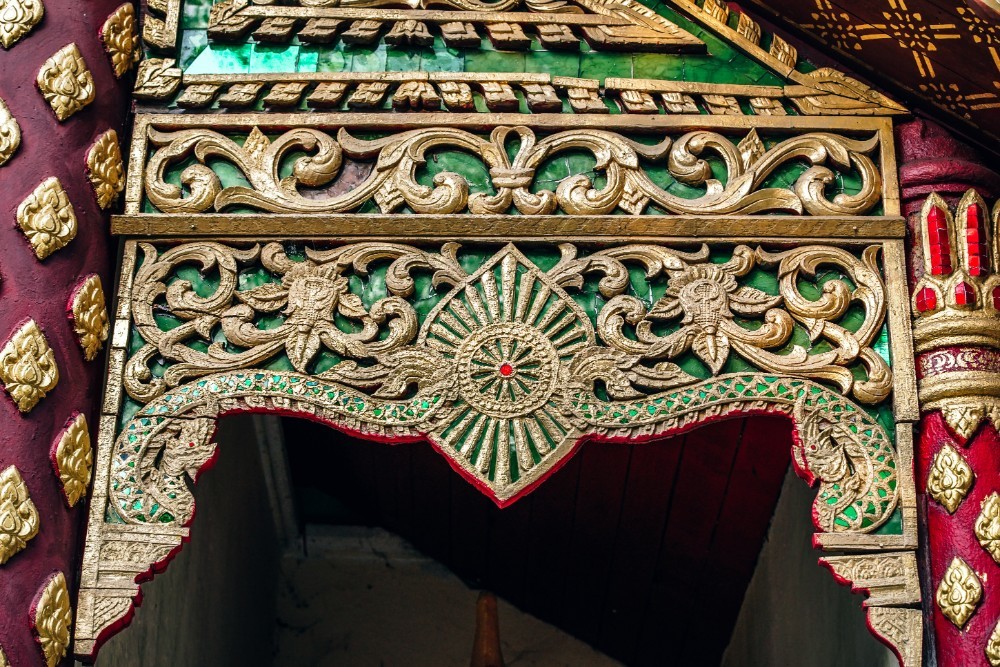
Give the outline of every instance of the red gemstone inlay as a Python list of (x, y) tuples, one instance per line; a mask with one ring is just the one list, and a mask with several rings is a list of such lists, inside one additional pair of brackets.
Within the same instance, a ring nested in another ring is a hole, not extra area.
[(510, 363), (506, 363), (501, 364), (499, 368), (499, 372), (502, 376), (507, 377), (511, 376), (515, 372), (513, 367)]
[(952, 271), (950, 242), (948, 236), (947, 218), (945, 213), (940, 207), (934, 206), (928, 212), (925, 231), (928, 245), (931, 275), (949, 275)]
[(974, 276), (984, 276), (988, 272), (989, 266), (988, 251), (983, 212), (982, 207), (977, 203), (972, 203), (966, 210), (966, 239), (969, 261), (969, 273)]
[(923, 312), (934, 310), (937, 305), (937, 298), (934, 290), (929, 287), (924, 287), (916, 294), (916, 307), (918, 311)]
[(956, 304), (960, 306), (965, 305), (974, 305), (976, 300), (975, 292), (972, 287), (972, 286), (965, 282), (960, 282), (955, 288), (955, 298)]

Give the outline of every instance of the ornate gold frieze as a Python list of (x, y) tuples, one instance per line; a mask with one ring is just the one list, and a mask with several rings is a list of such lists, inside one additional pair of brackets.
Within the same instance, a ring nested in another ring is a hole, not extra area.
[[(255, 126), (242, 144), (216, 130), (201, 128), (165, 132), (149, 127), (147, 140), (154, 150), (145, 169), (145, 195), (158, 210), (169, 213), (200, 213), (240, 206), (262, 211), (296, 213), (349, 213), (372, 201), (385, 213), (405, 207), (423, 214), (500, 214), (515, 210), (523, 214), (607, 215), (619, 210), (638, 216), (652, 205), (671, 213), (704, 214), (747, 214), (776, 211), (823, 216), (867, 214), (882, 200), (882, 177), (872, 156), (881, 142), (878, 134), (859, 140), (827, 132), (799, 134), (766, 148), (753, 129), (737, 141), (717, 132), (701, 130), (665, 138), (656, 146), (637, 143), (617, 132), (595, 129), (573, 129), (542, 136), (525, 126), (500, 126), (487, 137), (454, 127), (435, 127), (394, 133), (380, 139), (361, 140), (342, 129), (335, 136), (309, 126), (293, 129), (272, 138)], [(482, 159), (497, 194), (471, 193), (468, 182), (459, 174), (445, 172), (435, 175), (433, 188), (419, 183), (416, 175), (431, 150), (464, 150)], [(591, 152), (608, 183), (598, 190), (583, 173), (563, 180), (555, 190), (537, 189), (537, 168), (543, 161), (566, 150)], [(345, 159), (368, 161), (376, 166), (365, 180), (338, 194), (303, 194), (303, 189), (327, 189), (338, 180)], [(670, 193), (652, 180), (641, 163), (665, 161), (671, 177), (684, 184), (705, 189), (702, 196), (688, 199)], [(777, 168), (804, 158), (812, 164), (790, 187), (760, 187)], [(862, 179), (856, 194), (825, 195), (832, 168), (854, 172)], [(225, 160), (241, 171), (248, 184), (224, 187), (205, 160)], [(721, 160), (729, 177), (724, 185), (716, 179), (700, 152), (711, 151)], [(167, 172), (193, 154), (197, 160), (181, 176), (188, 192), (167, 179)], [(293, 175), (281, 179), (278, 169), (288, 155), (305, 150), (308, 155), (294, 160)], [(515, 141), (520, 148), (510, 157), (506, 146)]]
[(975, 612), (981, 599), (983, 591), (980, 579), (961, 557), (955, 557), (944, 574), (937, 589), (936, 601), (942, 613), (959, 629), (963, 628)]
[(98, 203), (102, 209), (106, 209), (112, 205), (124, 188), (125, 184), (125, 170), (119, 145), (117, 133), (112, 129), (102, 134), (91, 147), (87, 155), (87, 174), (95, 193)]
[(893, 607), (867, 607), (866, 612), (869, 627), (873, 633), (887, 643), (899, 657), (899, 664), (903, 667), (918, 666), (922, 664), (923, 654), (923, 631), (922, 614), (921, 609)]
[[(427, 423), (453, 424), (438, 435), (463, 469), (503, 501), (512, 498), (570, 450), (566, 444), (590, 429), (617, 429), (578, 405), (574, 387), (592, 377), (603, 377), (613, 397), (642, 399), (638, 386), (665, 391), (699, 382), (671, 361), (690, 353), (720, 378), (726, 358), (736, 354), (761, 368), (790, 377), (817, 378), (868, 404), (885, 400), (893, 381), (887, 365), (870, 347), (885, 318), (884, 290), (871, 250), (859, 257), (835, 248), (809, 246), (773, 254), (739, 245), (726, 263), (708, 261), (707, 250), (689, 253), (651, 245), (623, 246), (580, 257), (571, 245), (562, 246), (563, 262), (544, 272), (510, 245), (469, 275), (461, 268), (449, 243), (437, 254), (398, 244), (365, 243), (328, 251), (309, 251), (307, 262), (293, 261), (277, 243), (242, 250), (210, 242), (181, 245), (162, 253), (142, 243), (145, 256), (132, 287), (131, 313), (145, 343), (129, 361), (123, 379), (129, 395), (142, 402), (152, 401), (181, 384), (207, 374), (251, 370), (283, 354), (299, 373), (309, 373), (320, 351), (377, 365), (358, 366), (352, 361), (320, 375), (364, 391), (380, 385), (374, 396), (389, 398), (405, 391), (411, 378), (422, 378), (419, 385), (458, 402)], [(842, 479), (861, 470), (893, 473), (886, 462), (869, 458), (869, 447), (815, 412), (802, 413), (800, 431), (807, 441), (826, 444), (804, 455), (817, 458), (812, 473), (824, 479)], [(394, 259), (389, 296), (367, 307), (347, 287), (351, 269), (376, 260)], [(455, 287), (422, 325), (407, 300), (413, 281), (405, 275), (416, 266), (434, 269), (437, 280)], [(219, 288), (207, 299), (164, 283), (177, 267), (189, 263), (219, 267)], [(600, 289), (607, 302), (597, 317), (597, 330), (561, 286), (579, 284), (585, 271), (608, 274)], [(663, 274), (668, 291), (649, 308), (625, 292), (626, 264), (641, 264), (650, 278)], [(880, 500), (873, 518), (868, 505), (848, 522), (833, 505), (816, 508), (828, 531), (885, 520)], [(821, 266), (835, 267), (853, 283), (827, 282), (820, 302), (804, 298), (797, 287)], [(780, 275), (778, 295), (769, 295), (737, 282), (755, 267), (769, 267)], [(281, 281), (246, 290), (237, 289), (238, 267), (258, 262)], [(506, 448), (479, 449), (477, 443), (503, 432), (516, 444), (517, 463), (505, 460)], [(806, 327), (826, 351), (814, 355), (790, 341), (794, 327)], [(205, 352), (192, 342), (219, 325), (233, 349), (215, 345)], [(864, 322), (852, 333), (835, 324), (852, 306), (864, 310)], [(183, 323), (169, 332), (161, 329), (156, 316), (164, 307)], [(283, 313), (283, 324), (263, 330), (253, 324), (257, 317)], [(151, 375), (147, 363), (156, 356), (170, 362), (162, 377)], [(357, 323), (357, 333), (347, 333), (334, 323), (335, 316)], [(493, 347), (506, 355), (486, 374)], [(857, 488), (883, 487), (883, 476), (877, 475)], [(885, 487), (883, 499), (896, 498), (896, 488)], [(862, 380), (856, 379), (852, 367), (863, 369)], [(183, 428), (198, 428), (197, 419)], [(596, 333), (607, 347), (597, 346)]]
[(32, 501), (26, 484), (15, 466), (9, 466), (0, 473), (0, 565), (4, 564), (13, 556), (25, 548), (30, 540), (36, 536), (39, 530), (39, 516), (36, 508)]
[(53, 110), (59, 121), (63, 121), (93, 102), (95, 94), (95, 85), (91, 74), (76, 44), (71, 43), (61, 49), (43, 63), (38, 73), (36, 81), (41, 92)]
[[(150, 59), (140, 67), (140, 84), (135, 91), (136, 98), (150, 102), (173, 103), (185, 109), (250, 109), (261, 100), (268, 108), (295, 111), (303, 104), (310, 109), (329, 109), (346, 100), (349, 109), (381, 109), (388, 100), (396, 111), (521, 112), (517, 91), (524, 97), (526, 113), (563, 113), (565, 101), (571, 113), (607, 113), (609, 102), (625, 113), (645, 115), (719, 113), (742, 115), (893, 115), (906, 111), (884, 104), (857, 82), (831, 69), (813, 72), (814, 86), (771, 86), (724, 84), (609, 77), (603, 81), (556, 76), (545, 73), (393, 72), (375, 73), (333, 72), (296, 73), (210, 74), (181, 73), (172, 60)], [(838, 87), (856, 92), (858, 100), (824, 90)]]
[(949, 444), (945, 444), (934, 456), (927, 482), (927, 490), (936, 501), (946, 508), (949, 513), (955, 512), (970, 490), (975, 478), (973, 471), (960, 452)]
[(109, 322), (101, 280), (97, 274), (91, 274), (75, 289), (71, 298), (70, 316), (73, 322), (74, 331), (78, 338), (86, 360), (91, 361), (96, 358), (109, 334)]
[(23, 413), (29, 412), (46, 394), (54, 389), (59, 379), (59, 375), (53, 351), (50, 347), (44, 335), (33, 320), (28, 320), (17, 329), (0, 350), (0, 377), (5, 389)]
[(66, 192), (57, 177), (50, 177), (41, 182), (31, 194), (20, 203), (17, 210), (17, 221), (20, 228), (27, 238), (39, 260), (43, 260), (54, 252), (66, 246), (75, 238), (77, 231), (77, 219), (72, 205)]
[(227, 41), (240, 40), (252, 32), (257, 41), (284, 42), (297, 35), (301, 41), (329, 43), (338, 38), (353, 45), (374, 45), (386, 29), (385, 41), (399, 45), (427, 45), (434, 39), (431, 28), (452, 48), (463, 48), (480, 44), (477, 29), (482, 30), (499, 50), (527, 50), (531, 45), (530, 33), (536, 31), (540, 45), (547, 48), (574, 48), (582, 37), (593, 49), (666, 52), (705, 50), (703, 41), (634, 0), (572, 0), (555, 3), (542, 0), (503, 0), (487, 3), (476, 0), (443, 0), (413, 3), (407, 8), (387, 9), (377, 0), (357, 0), (347, 4), (308, 0), (296, 6), (281, 6), (255, 0), (227, 0), (213, 5), (209, 21), (208, 34), (211, 39)]
[(10, 48), (36, 26), (42, 19), (44, 15), (44, 6), (42, 0), (0, 0), (0, 44), (6, 49)]
[(73, 617), (69, 593), (63, 572), (57, 572), (47, 582), (36, 600), (32, 614), (32, 625), (40, 644), (47, 667), (56, 667), (66, 655), (69, 647)]
[(112, 68), (117, 78), (121, 78), (133, 66), (138, 63), (141, 56), (141, 48), (137, 28), (136, 16), (133, 4), (129, 2), (121, 5), (109, 16), (101, 28), (100, 35), (102, 41), (112, 63)]
[(913, 605), (919, 603), (921, 598), (916, 556), (914, 552), (897, 552), (839, 556), (828, 556), (820, 559), (820, 563), (830, 568), (837, 579), (851, 585), (853, 591), (864, 591), (870, 594), (865, 604), (870, 607)]
[(975, 522), (974, 531), (979, 542), (995, 561), (1000, 565), (1000, 494), (995, 491), (982, 501), (981, 510)]
[(60, 435), (52, 450), (52, 460), (61, 483), (67, 504), (72, 508), (86, 493), (90, 482), (92, 463), (92, 446), (87, 422), (84, 414), (77, 414), (67, 425)]
[(21, 134), (19, 125), (2, 98), (0, 98), (0, 167), (8, 162), (20, 146)]

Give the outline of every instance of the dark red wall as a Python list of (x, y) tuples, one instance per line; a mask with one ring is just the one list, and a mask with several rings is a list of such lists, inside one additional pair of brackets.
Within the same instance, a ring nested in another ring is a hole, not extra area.
[[(0, 170), (0, 343), (5, 342), (21, 321), (33, 317), (53, 347), (60, 374), (58, 386), (27, 415), (22, 415), (6, 394), (0, 395), (0, 469), (16, 464), (40, 513), (40, 532), (25, 549), (0, 568), (0, 644), (14, 667), (45, 664), (30, 629), (29, 609), (38, 590), (52, 573), (63, 570), (72, 589), (76, 588), (80, 532), (86, 509), (83, 502), (67, 510), (49, 459), (51, 443), (74, 411), (85, 412), (96, 442), (96, 412), (104, 356), (86, 363), (66, 314), (66, 303), (80, 278), (95, 271), (100, 274), (106, 290), (110, 291), (114, 245), (107, 233), (107, 216), (101, 213), (86, 175), (86, 153), (96, 138), (110, 128), (117, 130), (122, 139), (131, 77), (122, 85), (113, 76), (111, 64), (98, 37), (99, 28), (123, 0), (46, 0), (43, 22), (6, 52), (0, 47), (0, 93), (21, 127), (21, 148)], [(16, 207), (44, 178), (56, 175), (66, 190), (75, 210), (79, 227), (76, 239), (40, 263), (16, 223)], [(44, 61), (68, 43), (76, 42), (96, 82), (97, 97), (92, 104), (60, 124), (35, 85), (36, 74)]]

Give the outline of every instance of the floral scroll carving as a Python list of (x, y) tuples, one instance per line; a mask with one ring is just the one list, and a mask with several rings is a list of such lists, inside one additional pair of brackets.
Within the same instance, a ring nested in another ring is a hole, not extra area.
[[(760, 400), (795, 418), (805, 443), (795, 459), (804, 476), (821, 481), (816, 524), (826, 531), (869, 531), (886, 521), (898, 498), (891, 444), (880, 427), (856, 407), (841, 415), (817, 404), (819, 391), (831, 405), (850, 406), (806, 378), (827, 382), (862, 402), (877, 403), (887, 396), (892, 372), (869, 347), (884, 318), (884, 291), (869, 250), (860, 257), (816, 246), (772, 254), (739, 245), (728, 262), (710, 262), (707, 249), (683, 251), (648, 245), (620, 246), (581, 256), (572, 245), (561, 246), (561, 260), (544, 271), (511, 245), (467, 273), (457, 244), (446, 244), (438, 253), (391, 243), (361, 243), (292, 256), (279, 242), (239, 249), (205, 241), (159, 250), (142, 243), (144, 258), (133, 283), (131, 313), (143, 344), (125, 366), (124, 385), (131, 398), (148, 405), (126, 430), (146, 442), (135, 455), (130, 444), (113, 463), (119, 498), (113, 505), (128, 521), (153, 522), (164, 512), (184, 524), (193, 510), (184, 487), (198, 469), (165, 453), (176, 450), (203, 463), (211, 454), (212, 410), (195, 406), (181, 425), (155, 417), (159, 404), (213, 387), (244, 392), (234, 377), (273, 394), (277, 384), (314, 381), (289, 391), (337, 420), (348, 419), (352, 429), (405, 437), (429, 435), (467, 476), (490, 490), (501, 503), (513, 500), (567, 454), (584, 433), (624, 437), (675, 429), (715, 403), (735, 411)], [(630, 266), (638, 266), (649, 278), (666, 277), (666, 293), (649, 312), (626, 293)], [(837, 266), (853, 284), (827, 282), (820, 300), (807, 301), (795, 286), (820, 265)], [(599, 292), (607, 302), (593, 323), (566, 290), (578, 288), (588, 274), (600, 275)], [(388, 296), (365, 302), (349, 285), (379, 263), (389, 262), (385, 278)], [(430, 274), (443, 296), (421, 317), (409, 300), (415, 290), (415, 274)], [(188, 282), (169, 278), (184, 264), (219, 273), (213, 293), (197, 294)], [(768, 294), (736, 283), (754, 265), (777, 270), (779, 294)], [(718, 360), (732, 353), (777, 374), (773, 377), (733, 375)], [(809, 329), (829, 350), (815, 355), (789, 342), (793, 328)], [(274, 280), (241, 290), (237, 277), (245, 266), (263, 267)], [(865, 322), (849, 331), (834, 324), (851, 302), (861, 304)], [(692, 352), (704, 365), (708, 382), (684, 370), (674, 361)], [(284, 357), (296, 372), (276, 375), (254, 371)], [(657, 321), (674, 320), (678, 343), (664, 343)], [(156, 317), (168, 311), (177, 323), (164, 329)], [(699, 388), (697, 401), (673, 402)], [(734, 320), (739, 313), (759, 322), (741, 325)], [(152, 359), (169, 362), (154, 374)], [(860, 368), (863, 381), (842, 370)], [(196, 452), (174, 444), (196, 442)], [(747, 306), (730, 306), (734, 294)], [(323, 386), (328, 400), (313, 396)], [(146, 461), (161, 461), (156, 473)], [(594, 394), (598, 382), (608, 395)], [(142, 495), (158, 501), (135, 503)]]
[(42, 19), (44, 15), (44, 6), (42, 0), (0, 0), (0, 43), (5, 49), (9, 49), (34, 28)]
[[(607, 215), (617, 210), (639, 215), (653, 206), (670, 213), (715, 214), (782, 212), (815, 215), (860, 215), (871, 211), (881, 200), (882, 177), (871, 156), (879, 144), (878, 135), (861, 141), (830, 133), (807, 133), (766, 146), (753, 130), (737, 143), (717, 132), (695, 131), (651, 145), (639, 143), (615, 132), (592, 129), (569, 130), (541, 137), (526, 127), (497, 127), (488, 138), (455, 128), (419, 129), (370, 140), (357, 139), (342, 128), (335, 136), (313, 128), (296, 128), (272, 139), (255, 127), (242, 145), (216, 131), (201, 128), (166, 132), (150, 128), (147, 135), (154, 150), (146, 169), (145, 190), (151, 204), (166, 213), (198, 213), (240, 206), (260, 211), (295, 213), (337, 213), (354, 211), (371, 200), (384, 212), (394, 212), (405, 206), (417, 213), (506, 213), (512, 209), (523, 214)], [(466, 178), (446, 171), (434, 175), (433, 186), (421, 185), (416, 172), (426, 163), (428, 154), (437, 150), (459, 150), (477, 156), (488, 170), (495, 193), (471, 192)], [(607, 183), (599, 189), (584, 173), (564, 179), (555, 190), (536, 189), (539, 165), (569, 149), (590, 152)], [(341, 173), (345, 159), (375, 162), (366, 181), (341, 194), (327, 194)], [(642, 166), (642, 161), (665, 162), (673, 180), (704, 192), (696, 198), (676, 196), (656, 183)], [(809, 165), (790, 187), (763, 187), (764, 182), (781, 166), (803, 158)], [(248, 184), (224, 187), (206, 160), (227, 160), (243, 174)], [(859, 174), (862, 183), (858, 193), (827, 196), (826, 188), (843, 170)], [(195, 163), (183, 169), (180, 179), (187, 191), (167, 180), (167, 171), (193, 154)], [(725, 185), (714, 177), (707, 156), (721, 159), (728, 177)], [(307, 154), (293, 159), (291, 176), (278, 175), (290, 155), (303, 151)], [(511, 158), (507, 149), (512, 143), (518, 148)]]
[(0, 565), (5, 564), (8, 560), (27, 546), (28, 542), (37, 535), (39, 528), (39, 515), (35, 506), (31, 499), (27, 486), (16, 466), (11, 466), (0, 472)]

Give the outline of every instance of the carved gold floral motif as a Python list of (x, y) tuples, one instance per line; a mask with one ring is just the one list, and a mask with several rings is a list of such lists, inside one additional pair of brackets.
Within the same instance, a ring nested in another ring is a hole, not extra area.
[(991, 667), (1000, 667), (1000, 621), (998, 621), (993, 630), (988, 640), (984, 650), (988, 661)]
[(8, 162), (20, 145), (21, 138), (21, 134), (19, 125), (2, 98), (0, 98), (0, 166)]
[(101, 28), (100, 35), (105, 48), (111, 60), (114, 73), (117, 78), (122, 77), (134, 64), (138, 62), (141, 54), (134, 7), (131, 3), (125, 3), (118, 7), (107, 19)]
[(27, 413), (49, 392), (56, 387), (59, 376), (54, 354), (44, 335), (33, 320), (28, 320), (13, 334), (0, 351), (0, 379), (21, 412)]
[(982, 501), (982, 508), (975, 523), (974, 530), (977, 538), (982, 547), (987, 551), (996, 562), (1000, 565), (1000, 494), (994, 492)]
[(52, 108), (57, 118), (62, 122), (91, 103), (95, 96), (95, 87), (93, 79), (84, 59), (75, 43), (71, 43), (60, 50), (44, 62), (37, 75), (37, 84), (43, 95)]
[(50, 578), (39, 595), (33, 611), (33, 627), (38, 637), (47, 666), (55, 667), (67, 653), (70, 641), (70, 635), (73, 619), (70, 597), (65, 578), (62, 572), (58, 572)]
[(6, 49), (10, 48), (40, 22), (44, 14), (44, 8), (42, 0), (0, 0), (0, 44)]
[(936, 595), (936, 601), (943, 614), (959, 629), (963, 628), (975, 611), (981, 599), (983, 590), (979, 577), (966, 563), (961, 557), (955, 557), (946, 571), (938, 587)]
[(27, 543), (38, 534), (39, 527), (39, 516), (35, 506), (30, 498), (27, 486), (16, 467), (11, 466), (0, 472), (0, 565), (4, 564), (14, 555), (26, 547)]
[(968, 464), (959, 452), (949, 444), (945, 444), (935, 455), (930, 470), (927, 483), (927, 490), (936, 501), (945, 507), (950, 514), (955, 512), (969, 491), (974, 480), (974, 473)]
[(101, 209), (106, 209), (113, 203), (124, 188), (125, 182), (125, 172), (119, 145), (117, 133), (113, 129), (105, 132), (97, 139), (90, 149), (87, 156), (87, 173)]
[(101, 280), (97, 274), (91, 274), (76, 288), (71, 299), (71, 307), (70, 312), (75, 332), (78, 338), (86, 360), (91, 361), (96, 358), (109, 334), (109, 322)]
[(140, 62), (136, 78), (136, 83), (133, 93), (134, 97), (141, 100), (154, 99), (166, 99), (173, 95), (181, 84), (182, 71), (176, 65), (176, 59), (149, 58)]
[(61, 482), (68, 505), (72, 507), (85, 495), (90, 482), (92, 463), (92, 446), (87, 422), (84, 414), (77, 414), (69, 423), (61, 434), (52, 451), (52, 459)]
[(56, 177), (49, 177), (39, 184), (31, 194), (20, 203), (17, 212), (18, 225), (25, 234), (39, 260), (43, 260), (54, 252), (65, 246), (76, 237), (77, 229), (77, 219), (72, 205), (66, 192)]
[[(122, 382), (137, 402), (169, 401), (209, 374), (213, 385), (285, 358), (296, 371), (295, 381), (311, 377), (332, 383), (329, 410), (351, 405), (349, 418), (371, 420), (351, 427), (412, 436), (411, 426), (429, 434), (465, 474), (506, 502), (559, 462), (584, 433), (632, 432), (617, 415), (627, 410), (650, 420), (643, 433), (671, 422), (668, 408), (637, 404), (653, 391), (686, 391), (701, 381), (675, 364), (695, 349), (725, 346), (716, 336), (726, 335), (733, 353), (784, 377), (813, 377), (867, 402), (886, 398), (892, 375), (869, 347), (885, 318), (884, 287), (872, 266), (874, 251), (855, 255), (816, 245), (773, 254), (737, 245), (729, 262), (712, 261), (706, 248), (692, 252), (641, 244), (601, 249), (582, 256), (571, 244), (560, 245), (561, 261), (544, 271), (510, 244), (467, 273), (454, 243), (433, 252), (407, 245), (373, 242), (293, 253), (279, 242), (236, 249), (210, 241), (162, 248), (140, 243), (144, 255), (129, 297), (133, 322), (143, 343), (126, 363)], [(816, 508), (817, 524), (829, 531), (868, 531), (885, 520), (898, 498), (891, 445), (881, 429), (871, 424), (842, 424), (834, 415), (789, 396), (781, 403), (796, 419), (802, 441), (811, 443), (796, 456), (799, 468), (824, 481)], [(184, 519), (192, 509), (179, 503), (188, 468), (181, 474), (140, 473), (140, 481), (119, 484), (121, 498), (153, 497), (156, 507), (122, 501), (114, 507), (130, 520), (153, 521), (157, 512)], [(189, 435), (164, 429), (152, 434), (140, 453), (130, 448), (114, 460), (126, 475), (148, 470), (172, 450), (200, 460), (215, 446), (202, 440), (198, 452), (185, 450)], [(675, 287), (661, 306), (660, 322), (647, 317), (646, 307), (628, 294), (630, 270)], [(720, 368), (699, 401), (726, 401), (770, 384), (735, 379)], [(384, 279), (389, 295), (367, 304), (350, 287), (375, 262), (391, 262)], [(436, 286), (450, 288), (423, 317), (410, 301), (415, 287), (411, 271), (431, 272)], [(567, 290), (578, 289), (596, 273), (605, 304), (594, 325)], [(740, 289), (751, 266), (778, 274), (775, 295)], [(196, 268), (218, 277), (210, 294), (196, 293), (188, 282), (174, 279), (180, 267)], [(824, 283), (821, 301), (806, 300), (798, 289), (815, 278), (821, 265), (844, 276)], [(767, 307), (747, 308), (742, 325), (724, 312), (732, 295)], [(815, 353), (789, 343), (793, 328), (824, 342)], [(274, 280), (258, 285), (241, 285), (240, 275), (258, 265)], [(835, 324), (851, 308), (866, 315), (849, 333)], [(815, 384), (790, 379), (782, 382), (782, 392)], [(703, 307), (705, 295), (715, 295), (716, 319)], [(169, 330), (161, 328), (165, 312), (178, 324)], [(150, 372), (153, 358), (165, 364), (162, 374)], [(590, 398), (598, 382), (608, 398)], [(360, 408), (378, 410), (378, 416), (360, 417)], [(682, 330), (676, 341), (659, 332)], [(852, 418), (864, 419), (864, 410), (851, 408)], [(739, 327), (760, 335), (743, 339)]]
[[(810, 133), (786, 139), (767, 149), (754, 130), (737, 142), (712, 131), (696, 131), (653, 145), (639, 144), (616, 132), (593, 129), (573, 129), (538, 138), (528, 127), (497, 127), (487, 138), (460, 129), (444, 127), (412, 130), (373, 140), (356, 139), (341, 128), (336, 137), (308, 126), (290, 130), (272, 140), (255, 126), (242, 145), (218, 132), (205, 128), (165, 132), (150, 127), (147, 138), (155, 149), (145, 171), (145, 191), (151, 203), (163, 213), (194, 213), (240, 206), (263, 211), (290, 213), (334, 213), (354, 211), (373, 200), (385, 214), (407, 206), (416, 213), (451, 214), (455, 213), (500, 214), (515, 210), (523, 214), (606, 215), (618, 210), (637, 215), (654, 205), (670, 213), (719, 214), (777, 211), (823, 215), (855, 215), (867, 213), (881, 200), (882, 178), (871, 156), (879, 144), (878, 134), (861, 141), (829, 133)], [(448, 171), (435, 175), (433, 188), (419, 183), (417, 173), (433, 150), (463, 150), (484, 161), (496, 193), (474, 192), (464, 177)], [(567, 150), (592, 152), (608, 184), (597, 190), (589, 176), (581, 173), (562, 180), (555, 191), (537, 187), (538, 167), (545, 161)], [(367, 180), (337, 195), (303, 194), (300, 189), (326, 188), (340, 177), (344, 157), (376, 162)], [(677, 196), (657, 185), (640, 162), (665, 160), (671, 177), (686, 185), (705, 189), (696, 199)], [(803, 159), (811, 163), (792, 186), (763, 188), (759, 185), (780, 166)], [(859, 174), (862, 184), (856, 194), (825, 195), (832, 168)], [(224, 186), (206, 161), (227, 160), (243, 173), (250, 186)], [(195, 161), (180, 175), (190, 194), (167, 178), (167, 172), (193, 154)], [(706, 158), (709, 153), (720, 159), (727, 175), (725, 185), (715, 178)], [(279, 177), (286, 165), (292, 167), (292, 176)], [(512, 157), (507, 152), (512, 144), (519, 146)], [(306, 156), (289, 158), (300, 151)]]

